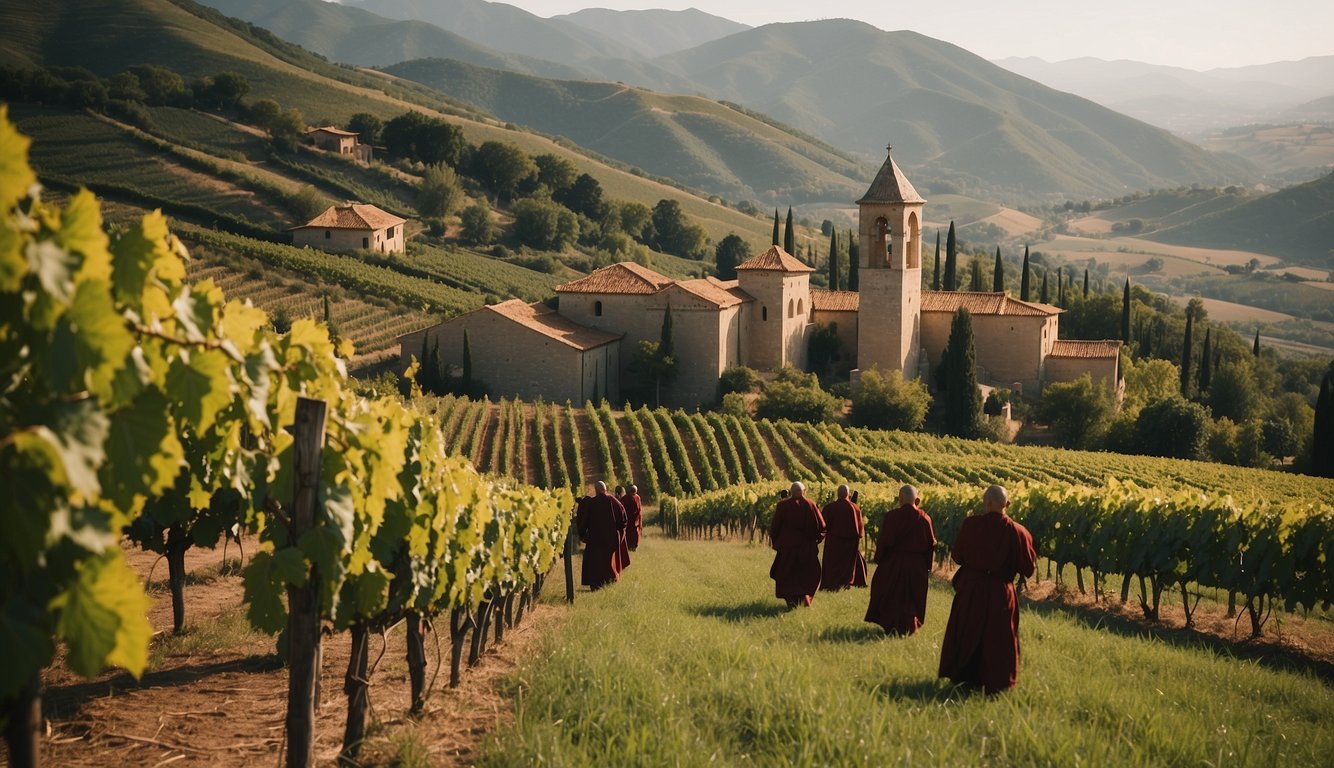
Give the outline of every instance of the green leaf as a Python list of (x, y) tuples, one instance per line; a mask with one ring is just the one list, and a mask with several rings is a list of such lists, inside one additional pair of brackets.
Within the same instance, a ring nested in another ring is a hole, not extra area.
[(213, 424), (218, 412), (229, 404), (232, 397), (228, 358), (220, 350), (203, 350), (181, 355), (173, 361), (167, 375), (166, 387), (179, 404), (182, 417), (199, 433), (207, 431)]
[(307, 580), (308, 574), (308, 564), (300, 549), (293, 547), (289, 547), (280, 550), (273, 555), (271, 567), (273, 579), (289, 586), (303, 586)]
[(108, 249), (109, 240), (104, 230), (99, 204), (95, 196), (86, 189), (80, 189), (69, 201), (62, 213), (57, 240), (64, 248), (83, 257), (78, 277), (81, 280), (108, 282), (111, 276), (110, 253)]
[(355, 582), (356, 596), (356, 612), (359, 617), (366, 618), (373, 616), (384, 608), (387, 603), (389, 585), (392, 579), (390, 575), (377, 569), (366, 572), (357, 577)]
[(8, 106), (0, 103), (0, 210), (7, 212), (13, 205), (26, 196), (30, 187), (37, 182), (36, 176), (29, 164), (27, 158), (30, 139), (22, 135), (8, 119)]
[(273, 557), (269, 552), (261, 551), (253, 555), (243, 574), (243, 582), (249, 623), (256, 629), (267, 634), (273, 635), (284, 629), (287, 622), (287, 612), (283, 597), (286, 591), (280, 579), (276, 578), (272, 565)]
[(79, 266), (80, 260), (77, 255), (59, 246), (54, 240), (32, 240), (27, 243), (25, 254), (29, 270), (37, 276), (39, 284), (50, 295), (62, 303), (67, 303), (75, 290), (74, 275)]
[(158, 496), (171, 488), (182, 467), (184, 450), (175, 432), (175, 426), (169, 416), (167, 398), (154, 388), (142, 392), (130, 407), (119, 410), (111, 417), (110, 430), (106, 445), (107, 460), (100, 475), (107, 497), (121, 509), (129, 508), (135, 495)]
[(34, 432), (18, 432), (8, 444), (0, 448), (0, 486), (5, 489), (0, 495), (0, 549), (12, 565), (22, 573), (38, 567), (53, 513), (64, 499), (57, 492), (55, 483), (62, 474), (60, 457), (52, 442)]
[(27, 273), (28, 266), (23, 251), (23, 240), (19, 233), (12, 227), (8, 220), (0, 224), (0, 292), (13, 293), (18, 291), (22, 284), (22, 279)]
[(147, 664), (148, 646), (152, 631), (146, 615), (150, 604), (135, 573), (128, 567), (119, 549), (111, 548), (101, 557), (86, 559), (80, 566), (77, 580), (65, 594), (57, 598), (56, 606), (60, 611), (56, 634), (68, 643), (67, 663), (71, 669), (84, 676), (93, 676), (109, 665), (121, 666), (137, 677)]
[(58, 405), (47, 414), (46, 426), (38, 430), (38, 434), (49, 440), (61, 459), (66, 481), (70, 487), (93, 499), (101, 492), (98, 471), (105, 458), (105, 443), (109, 430), (108, 418), (89, 399)]
[(109, 286), (103, 281), (86, 281), (79, 284), (69, 310), (62, 319), (62, 325), (67, 324), (73, 339), (73, 349), (76, 366), (83, 374), (86, 386), (100, 398), (107, 399), (113, 395), (113, 383), (116, 373), (126, 365), (129, 352), (135, 345), (135, 340), (112, 304)]
[(195, 341), (205, 340), (214, 330), (216, 315), (222, 304), (222, 293), (212, 284), (211, 279), (189, 286), (173, 303), (176, 319), (184, 332), (185, 338)]

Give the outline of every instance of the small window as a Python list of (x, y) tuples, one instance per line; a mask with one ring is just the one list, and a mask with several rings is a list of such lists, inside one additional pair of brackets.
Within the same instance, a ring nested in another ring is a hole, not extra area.
[(792, 318), (795, 317), (795, 302), (791, 299), (789, 299), (787, 314), (788, 318)]
[(369, 248), (370, 244), (369, 242), (369, 238), (362, 238), (362, 247), (365, 248)]
[(386, 230), (386, 235), (385, 235), (387, 239), (393, 239), (395, 235), (394, 227), (391, 227)]
[(602, 301), (596, 301), (594, 304), (594, 315), (599, 317), (603, 315), (603, 305)]
[(326, 229), (324, 232), (324, 235), (325, 239), (331, 239), (331, 231)]
[(761, 317), (762, 321), (767, 321), (767, 306), (762, 306), (761, 311)]
[(805, 314), (804, 307), (804, 299), (798, 299), (797, 308), (797, 315), (801, 316)]

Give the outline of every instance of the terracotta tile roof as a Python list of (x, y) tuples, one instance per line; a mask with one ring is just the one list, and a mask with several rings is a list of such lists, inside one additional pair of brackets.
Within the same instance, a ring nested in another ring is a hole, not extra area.
[(1121, 340), (1056, 340), (1053, 344), (1050, 356), (1055, 357), (1089, 359), (1102, 359), (1117, 358), (1122, 344)]
[(947, 312), (952, 314), (962, 307), (974, 315), (1050, 316), (1059, 314), (1064, 311), (1056, 307), (1040, 303), (1020, 301), (1002, 293), (989, 292), (947, 291), (922, 291), (922, 312)]
[(925, 201), (918, 193), (894, 161), (891, 154), (887, 153), (887, 158), (866, 193), (857, 203), (924, 203)]
[(579, 350), (593, 349), (620, 339), (622, 336), (582, 325), (568, 319), (542, 303), (529, 304), (519, 299), (511, 299), (501, 303), (484, 307), (479, 311), (490, 311), (531, 330)]
[(360, 133), (343, 130), (332, 126), (312, 128), (305, 133), (310, 134), (320, 132), (326, 133), (337, 136), (352, 137), (358, 137)]
[(837, 291), (818, 289), (810, 289), (812, 307), (817, 311), (850, 312), (859, 312), (860, 294), (855, 291)]
[(731, 290), (739, 288), (739, 281), (735, 279), (726, 281), (719, 279), (715, 276), (709, 276), (705, 279), (716, 286), (725, 290)]
[(674, 281), (669, 278), (634, 262), (620, 262), (594, 271), (587, 276), (555, 287), (555, 292), (621, 294), (638, 294), (647, 295), (656, 293)]
[(749, 270), (759, 270), (793, 272), (814, 272), (815, 270), (789, 254), (779, 246), (775, 245), (762, 254), (752, 257), (736, 267), (736, 271)]
[(734, 292), (719, 286), (710, 279), (706, 278), (675, 282), (675, 286), (721, 309), (733, 306), (753, 299), (738, 290)]
[(351, 204), (343, 206), (332, 206), (305, 224), (291, 229), (314, 228), (366, 230), (377, 230), (406, 223), (406, 220), (384, 211), (373, 205), (365, 204)]

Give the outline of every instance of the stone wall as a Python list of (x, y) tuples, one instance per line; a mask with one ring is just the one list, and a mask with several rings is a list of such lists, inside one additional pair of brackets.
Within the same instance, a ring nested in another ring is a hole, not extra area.
[(309, 246), (317, 249), (329, 251), (348, 251), (361, 249), (385, 253), (400, 253), (405, 251), (403, 225), (393, 226), (393, 237), (388, 237), (388, 230), (329, 229), (314, 227), (301, 228), (293, 231), (293, 244), (298, 247)]

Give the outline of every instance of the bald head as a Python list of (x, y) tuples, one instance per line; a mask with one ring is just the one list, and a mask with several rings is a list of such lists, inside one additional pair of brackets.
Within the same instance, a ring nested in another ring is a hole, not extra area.
[(606, 483), (603, 481), (598, 481), (594, 484), (596, 495), (605, 495), (608, 489)]
[(850, 490), (849, 486), (845, 484), (842, 484), (838, 486), (836, 493), (838, 499), (843, 499), (847, 498), (850, 494)]
[(1002, 511), (1009, 505), (1008, 493), (1002, 486), (992, 484), (985, 490), (983, 498), (983, 511), (988, 513)]
[(913, 485), (903, 485), (899, 490), (899, 501), (901, 506), (905, 506), (914, 505), (920, 498), (918, 491)]
[(638, 490), (637, 485), (632, 484), (630, 487), (630, 493), (633, 494), (637, 494)]
[(805, 494), (805, 487), (803, 483), (799, 482), (793, 482), (790, 487), (790, 496), (796, 498), (803, 498)]

